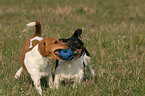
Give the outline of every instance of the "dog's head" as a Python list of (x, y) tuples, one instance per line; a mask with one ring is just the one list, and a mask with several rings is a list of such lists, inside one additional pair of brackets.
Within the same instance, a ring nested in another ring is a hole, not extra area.
[(69, 48), (67, 44), (59, 41), (58, 39), (54, 38), (47, 38), (43, 39), (43, 40), (39, 42), (39, 46), (38, 49), (41, 55), (51, 57), (49, 58), (61, 60), (63, 58), (59, 57), (59, 55), (60, 51), (64, 49), (68, 49)]
[(61, 38), (63, 39), (59, 39), (59, 41), (63, 42), (68, 44), (69, 48), (73, 51), (73, 58), (77, 58), (80, 57), (83, 51), (83, 46), (84, 44), (81, 40), (81, 36), (80, 36), (82, 32), (82, 29), (77, 29), (71, 37), (72, 38), (65, 39)]

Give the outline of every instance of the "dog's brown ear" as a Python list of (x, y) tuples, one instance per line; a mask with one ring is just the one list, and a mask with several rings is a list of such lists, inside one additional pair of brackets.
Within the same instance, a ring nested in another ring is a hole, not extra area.
[(46, 44), (46, 42), (42, 41), (44, 42), (40, 42), (38, 48), (39, 51), (41, 55), (46, 56), (47, 56), (45, 48)]

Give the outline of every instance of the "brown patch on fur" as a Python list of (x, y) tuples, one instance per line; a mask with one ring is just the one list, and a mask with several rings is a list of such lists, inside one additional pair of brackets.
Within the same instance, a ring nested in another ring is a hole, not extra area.
[(82, 48), (80, 49), (76, 49), (77, 53), (76, 59), (77, 58), (79, 58), (80, 57), (82, 52)]
[(36, 21), (35, 30), (34, 36), (41, 36), (41, 26), (40, 22)]
[(34, 36), (30, 38), (26, 40), (26, 41), (21, 51), (20, 56), (20, 63), (23, 69), (28, 73), (28, 72), (24, 64), (25, 54), (26, 53), (29, 51), (30, 51), (41, 41), (35, 40), (33, 40), (32, 43), (32, 47), (30, 48), (29, 49), (30, 45), (30, 41), (33, 37), (34, 39)]
[(59, 59), (60, 61), (60, 57), (55, 54), (54, 51), (58, 49), (67, 49), (68, 48), (67, 44), (59, 41), (58, 39), (49, 37), (50, 38), (46, 38), (39, 42), (39, 44), (38, 49), (41, 55), (45, 56), (49, 56), (51, 58), (55, 59)]

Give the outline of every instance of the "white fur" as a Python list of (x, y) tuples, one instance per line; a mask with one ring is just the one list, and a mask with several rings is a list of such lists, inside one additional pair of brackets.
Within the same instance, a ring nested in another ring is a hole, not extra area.
[(36, 22), (31, 22), (26, 25), (29, 27), (37, 25), (36, 24)]
[(55, 73), (55, 77), (54, 84), (57, 89), (58, 89), (61, 81), (66, 80), (72, 80), (74, 81), (74, 85), (77, 83), (81, 83), (82, 80), (84, 76), (83, 65), (82, 67), (83, 63), (83, 56), (82, 56), (79, 58), (74, 60), (68, 61), (59, 61), (58, 63), (58, 67), (56, 69)]
[(17, 80), (19, 78), (23, 70), (23, 68), (21, 66), (20, 69), (16, 72), (15, 77)]
[(40, 41), (44, 38), (37, 36), (31, 39), (30, 40), (30, 44), (29, 48), (33, 47), (32, 46), (32, 44), (33, 40), (37, 40)]
[(86, 65), (91, 75), (91, 77), (92, 77), (94, 78), (96, 74), (95, 73), (90, 64), (90, 57), (85, 54), (86, 55), (83, 55), (79, 58), (69, 61), (58, 61), (58, 65), (56, 69), (55, 74), (54, 84), (57, 89), (58, 89), (61, 81), (66, 80), (73, 80), (74, 82), (73, 88), (74, 87), (76, 83), (81, 83), (82, 80), (84, 76), (84, 73), (83, 68), (84, 70), (83, 66), (84, 68), (83, 62), (85, 63), (85, 67)]
[(90, 73), (92, 78), (94, 78), (96, 75), (94, 71), (91, 66), (90, 61), (90, 57), (85, 54), (84, 57), (84, 63), (86, 67), (87, 65), (87, 69), (88, 69)]
[[(24, 62), (25, 66), (31, 77), (34, 82), (34, 84), (36, 87), (36, 88), (40, 94), (41, 95), (42, 95), (42, 91), (40, 82), (40, 78), (45, 76), (46, 78), (47, 76), (49, 86), (50, 86), (51, 89), (52, 87), (52, 81), (51, 68), (50, 64), (48, 60), (48, 57), (44, 57), (39, 53), (38, 48), (38, 43), (33, 49), (25, 54), (25, 57)], [(19, 77), (20, 77), (20, 75), (23, 69), (22, 70), (22, 66), (17, 72), (15, 76), (16, 78)]]

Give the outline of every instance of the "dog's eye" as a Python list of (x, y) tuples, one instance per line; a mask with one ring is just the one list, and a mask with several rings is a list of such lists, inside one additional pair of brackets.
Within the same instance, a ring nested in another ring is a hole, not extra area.
[(54, 44), (57, 44), (59, 42), (55, 41)]
[(75, 41), (75, 44), (78, 44), (78, 41)]

